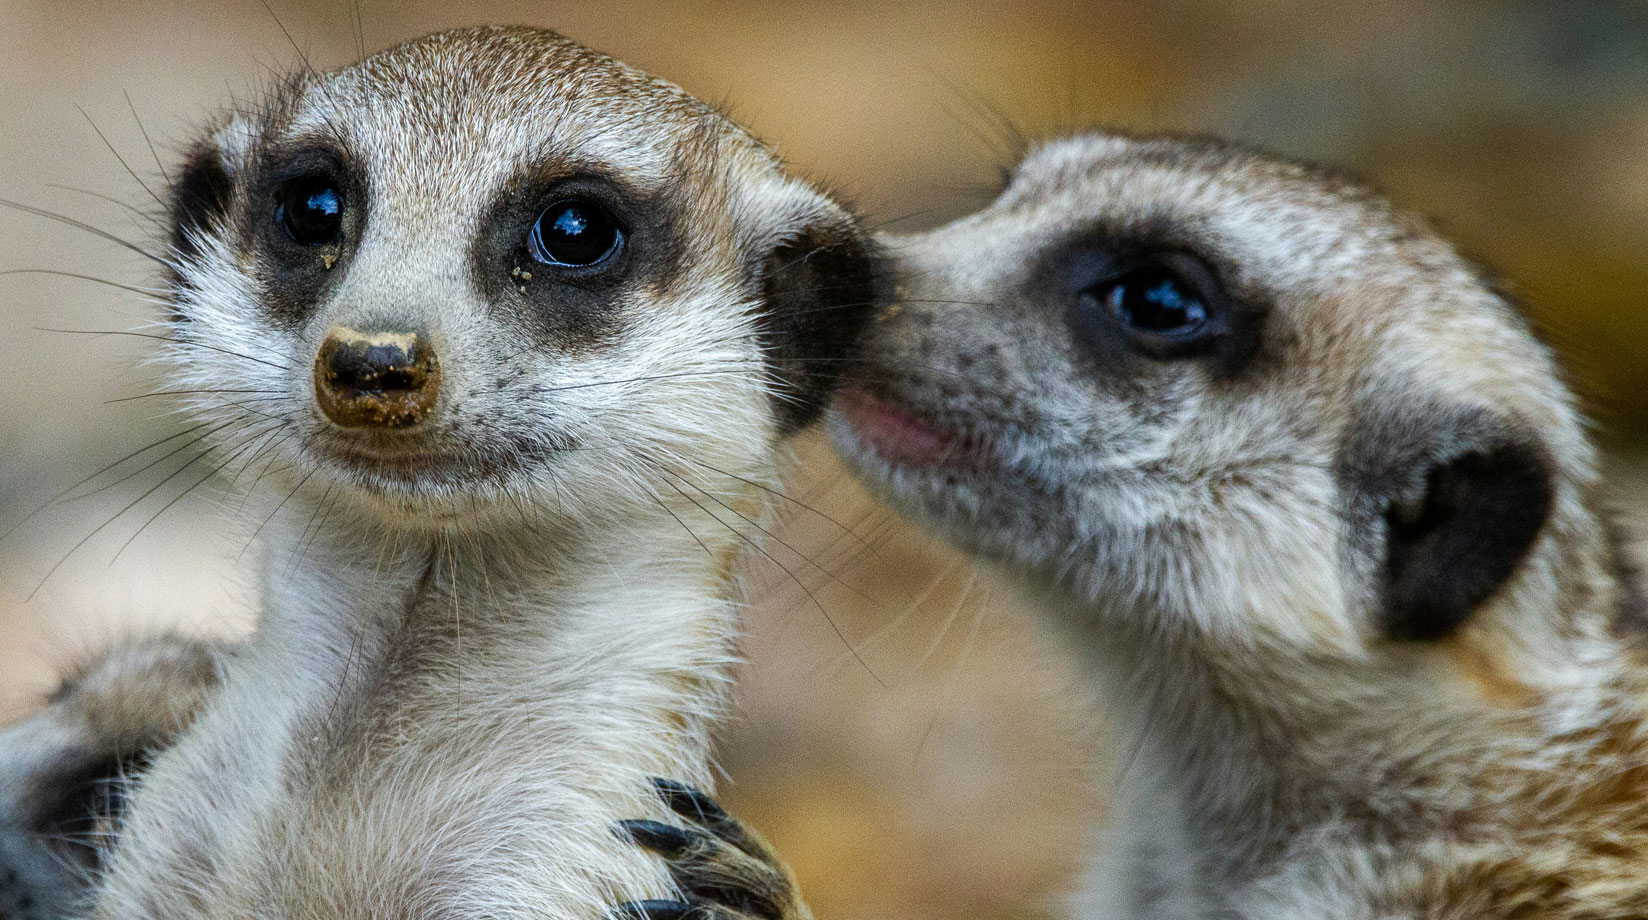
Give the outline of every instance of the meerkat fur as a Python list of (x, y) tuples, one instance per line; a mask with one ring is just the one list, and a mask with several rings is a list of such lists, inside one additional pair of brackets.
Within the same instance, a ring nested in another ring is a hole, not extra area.
[(1641, 613), (1601, 509), (1596, 454), (1554, 360), (1513, 305), (1435, 233), (1352, 180), (1212, 141), (1088, 135), (1043, 143), (1018, 166), (1001, 198), (980, 212), (930, 232), (885, 239), (898, 291), (867, 337), (864, 382), (843, 393), (829, 425), (847, 464), (892, 504), (1002, 571), (1085, 657), (1122, 735), (1115, 818), (1097, 832), (1091, 873), (1073, 909), (1082, 918), (1622, 919), (1648, 916), (1648, 678)]
[[(156, 918), (602, 917), (617, 903), (679, 896), (666, 865), (613, 830), (618, 818), (670, 816), (650, 777), (710, 785), (710, 740), (736, 656), (733, 558), (759, 531), (787, 436), (816, 414), (875, 299), (871, 242), (842, 207), (783, 173), (770, 150), (684, 91), (544, 30), (496, 26), (440, 33), (383, 51), (333, 73), (303, 72), (206, 133), (174, 182), (164, 363), (189, 419), (208, 433), (215, 461), (253, 487), (242, 518), (261, 558), (258, 630), (222, 666), (222, 684), (188, 728), (143, 771), (81, 917)], [(600, 225), (616, 240), (598, 260), (567, 262), (545, 252), (543, 238)], [(349, 414), (322, 399), (333, 390), (383, 411)], [(551, 227), (545, 217), (566, 201), (577, 205)]]

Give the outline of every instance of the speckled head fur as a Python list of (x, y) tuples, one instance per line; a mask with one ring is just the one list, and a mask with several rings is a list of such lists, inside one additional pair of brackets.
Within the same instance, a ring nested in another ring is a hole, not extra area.
[(1516, 310), (1443, 240), (1357, 183), (1217, 142), (1091, 135), (1044, 143), (1017, 168), (1001, 198), (978, 213), (930, 232), (885, 240), (899, 271), (894, 305), (871, 327), (864, 368), (829, 423), (846, 463), (892, 503), (1006, 571), (1090, 659), (1124, 743), (1125, 774), (1081, 904), (1084, 917), (1321, 918), (1640, 917), (1643, 840), (1648, 840), (1648, 668), (1615, 548), (1597, 508), (1596, 456), (1551, 357)]

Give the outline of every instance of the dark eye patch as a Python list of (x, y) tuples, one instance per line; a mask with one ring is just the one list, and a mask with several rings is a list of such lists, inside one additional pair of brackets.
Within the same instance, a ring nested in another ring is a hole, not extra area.
[(365, 233), (369, 209), (364, 176), (359, 166), (345, 150), (324, 144), (265, 150), (259, 158), (249, 184), (240, 224), (247, 239), (254, 240), (265, 303), (275, 319), (296, 325), (310, 315), (332, 285), (345, 274), (356, 246)]
[(1052, 247), (1039, 274), (1044, 295), (1063, 305), (1065, 321), (1078, 348), (1105, 369), (1123, 367), (1141, 360), (1159, 361), (1206, 360), (1222, 375), (1232, 375), (1246, 365), (1258, 348), (1262, 321), (1269, 308), (1230, 286), (1226, 279), (1234, 275), (1227, 266), (1200, 253), (1194, 242), (1163, 233), (1112, 234), (1099, 230), (1079, 234), (1063, 246)]
[(512, 318), (546, 348), (560, 350), (598, 347), (621, 334), (626, 318), (622, 307), (632, 292), (656, 292), (676, 270), (683, 250), (678, 228), (684, 226), (687, 207), (668, 189), (644, 189), (597, 166), (564, 163), (529, 167), (504, 184), (484, 215), (470, 256), (476, 283), (503, 318)]
[[(229, 211), (234, 191), (234, 181), (224, 167), (221, 153), (213, 146), (203, 143), (192, 149), (170, 190), (171, 248), (174, 259), (181, 261), (193, 260), (200, 254), (197, 238)], [(183, 284), (184, 278), (174, 272), (172, 280), (175, 285)]]

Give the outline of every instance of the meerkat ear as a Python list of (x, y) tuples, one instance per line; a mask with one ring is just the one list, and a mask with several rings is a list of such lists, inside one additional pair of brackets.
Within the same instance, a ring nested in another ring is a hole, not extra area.
[(1512, 577), (1543, 530), (1553, 503), (1554, 482), (1549, 455), (1536, 438), (1515, 425), (1482, 412), (1442, 413), (1431, 415), (1429, 423), (1413, 418), (1364, 431), (1363, 457), (1352, 466), (1359, 471), (1361, 526), (1384, 535), (1382, 559), (1375, 574), (1384, 630), (1391, 638), (1409, 640), (1439, 639), (1451, 634)]
[(216, 690), (223, 647), (211, 643), (164, 637), (119, 647), (65, 681), (41, 712), (0, 732), (0, 916), (64, 916), (101, 864), (124, 807), (129, 782), (157, 752), (167, 748)]
[(100, 762), (88, 751), (59, 743), (67, 739), (68, 730), (39, 716), (0, 733), (0, 831), (0, 917), (61, 916), (67, 916), (101, 862), (106, 828), (117, 818), (121, 799), (119, 780), (126, 768), (119, 762)]
[(783, 434), (791, 434), (816, 418), (843, 376), (850, 376), (851, 357), (864, 326), (877, 307), (882, 289), (880, 263), (874, 242), (848, 211), (818, 193), (790, 181), (766, 206), (769, 214), (779, 218), (756, 247), (762, 254), (759, 270), (761, 306), (757, 321), (768, 368), (780, 389), (774, 396)]
[(235, 178), (244, 167), (255, 141), (255, 129), (247, 119), (237, 115), (192, 147), (170, 189), (171, 253), (174, 259), (188, 260), (198, 256), (202, 234), (211, 223), (222, 218), (230, 206)]

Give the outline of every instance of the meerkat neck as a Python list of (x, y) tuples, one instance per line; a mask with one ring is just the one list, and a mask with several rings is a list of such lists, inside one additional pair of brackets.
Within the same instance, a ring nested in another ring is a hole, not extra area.
[[(296, 789), (311, 802), (346, 788), (383, 834), (419, 838), (428, 822), (466, 821), (522, 865), (562, 865), (572, 880), (569, 897), (590, 900), (612, 872), (643, 891), (657, 868), (611, 831), (615, 816), (642, 813), (656, 799), (649, 778), (662, 776), (710, 787), (712, 727), (724, 707), (736, 625), (728, 574), (735, 538), (698, 527), (696, 538), (663, 509), (599, 527), (433, 534), (375, 532), (356, 521), (299, 527), (273, 533), (266, 556), (262, 618), (256, 632), (228, 664), (219, 694), (145, 780), (146, 798), (133, 809), (124, 832), (130, 851), (172, 860), (200, 850), (224, 859), (254, 859), (263, 843), (236, 830), (259, 825), (280, 840), (304, 832), (307, 810), (294, 815), (283, 806)], [(110, 874), (110, 904), (135, 897), (143, 875)], [(237, 794), (207, 801), (185, 794), (223, 781), (232, 776)]]
[[(1110, 716), (1121, 724), (1121, 807), (1135, 825), (1172, 828), (1201, 870), (1232, 884), (1264, 875), (1301, 839), (1348, 837), (1388, 840), (1446, 837), (1464, 826), (1513, 835), (1526, 805), (1572, 779), (1574, 769), (1643, 752), (1648, 715), (1648, 665), (1612, 613), (1567, 610), (1559, 622), (1521, 623), (1513, 609), (1500, 622), (1441, 641), (1384, 649), (1379, 655), (1352, 657), (1222, 647), (1203, 636), (1175, 634), (1106, 617), (1101, 634), (1080, 640)], [(1574, 603), (1619, 607), (1618, 586), (1602, 575), (1599, 590), (1574, 594)]]
[[(710, 725), (720, 708), (734, 654), (735, 610), (729, 599), (731, 558), (737, 548), (732, 533), (689, 532), (662, 509), (616, 525), (509, 532), (366, 532), (357, 522), (276, 533), (266, 552), (262, 623), (246, 657), (248, 683), (290, 702), (288, 716), (303, 737), (371, 733), (417, 714), (432, 735), (445, 723), (455, 733), (475, 731), (473, 720), (551, 722), (558, 741), (542, 749), (597, 765), (604, 756), (566, 742), (569, 736), (591, 745), (622, 744), (624, 754), (612, 760), (646, 771), (707, 783)], [(466, 712), (466, 719), (441, 719), (442, 712)]]

